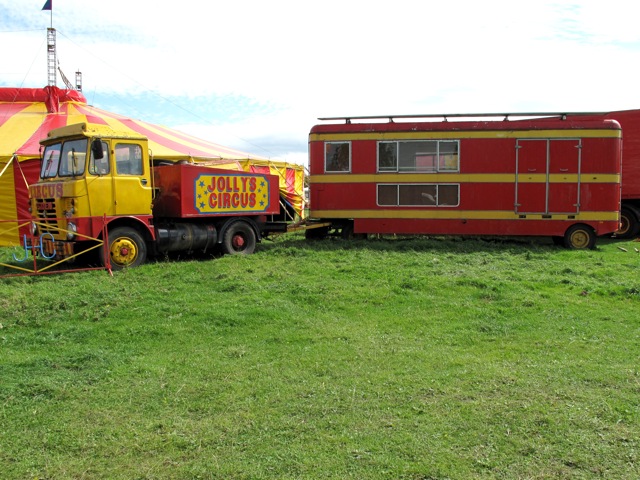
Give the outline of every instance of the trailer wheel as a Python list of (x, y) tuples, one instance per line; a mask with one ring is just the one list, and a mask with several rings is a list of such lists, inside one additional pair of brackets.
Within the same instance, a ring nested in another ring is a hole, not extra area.
[(305, 230), (305, 240), (320, 240), (326, 238), (329, 232), (329, 226), (323, 226), (325, 227), (309, 228)]
[(257, 240), (255, 232), (250, 225), (243, 221), (237, 221), (228, 226), (224, 234), (222, 245), (224, 253), (229, 254), (236, 254), (245, 255), (252, 254), (255, 250)]
[(341, 236), (343, 240), (352, 240), (354, 235), (354, 230), (353, 223), (349, 222), (342, 226), (341, 232)]
[(579, 225), (574, 225), (567, 230), (564, 237), (564, 243), (566, 248), (573, 249), (592, 249), (595, 247), (596, 237), (594, 230), (590, 226), (578, 224)]
[(623, 239), (628, 239), (635, 238), (640, 230), (640, 224), (638, 218), (636, 214), (633, 210), (629, 208), (623, 207), (621, 210), (621, 225), (619, 230), (615, 234), (616, 238)]
[(343, 225), (341, 232), (342, 239), (347, 240), (367, 240), (367, 234), (354, 234), (354, 225), (352, 221), (348, 223)]
[[(121, 270), (128, 267), (136, 267), (144, 263), (147, 257), (147, 246), (143, 238), (139, 232), (133, 228), (129, 227), (117, 227), (108, 233), (108, 248), (112, 270)], [(99, 248), (100, 263), (106, 267), (106, 262), (104, 248)]]

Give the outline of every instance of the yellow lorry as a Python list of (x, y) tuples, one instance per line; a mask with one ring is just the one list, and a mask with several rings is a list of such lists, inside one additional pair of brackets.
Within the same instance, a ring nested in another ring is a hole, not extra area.
[(48, 258), (65, 259), (94, 247), (99, 253), (100, 262), (106, 267), (116, 269), (140, 265), (151, 255), (177, 251), (205, 251), (217, 248), (228, 254), (251, 254), (263, 236), (273, 232), (286, 231), (287, 227), (279, 200), (279, 178), (272, 174), (221, 169), (187, 162), (162, 162), (156, 165), (150, 155), (147, 138), (127, 132), (117, 132), (106, 126), (81, 123), (52, 130), (41, 143), (43, 150), (39, 182), (30, 185), (30, 205), (33, 222), (32, 238), (39, 243), (39, 250)]

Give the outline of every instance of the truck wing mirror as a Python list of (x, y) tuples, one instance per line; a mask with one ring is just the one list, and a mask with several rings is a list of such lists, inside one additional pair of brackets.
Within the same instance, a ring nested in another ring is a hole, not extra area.
[(104, 154), (102, 146), (102, 141), (99, 139), (94, 139), (91, 144), (91, 149), (94, 159), (99, 160), (103, 158), (104, 158)]

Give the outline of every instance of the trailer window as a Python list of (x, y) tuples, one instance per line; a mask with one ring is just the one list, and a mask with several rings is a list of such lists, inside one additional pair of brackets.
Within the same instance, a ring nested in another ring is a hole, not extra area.
[(398, 168), (398, 142), (378, 142), (378, 171), (383, 172), (395, 172)]
[(378, 184), (378, 200), (377, 202), (379, 206), (398, 206), (398, 185), (388, 185)]
[(459, 169), (459, 145), (458, 141), (439, 141), (439, 147), (438, 156), (439, 162), (438, 167), (438, 171), (457, 172)]
[(438, 185), (438, 206), (459, 206), (459, 184), (448, 184), (446, 185)]
[(428, 141), (403, 141), (391, 142), (387, 141), (378, 143), (378, 172), (457, 172), (459, 168), (459, 142), (446, 140), (430, 140)]
[(437, 169), (437, 151), (438, 141), (426, 141), (424, 142), (399, 142), (399, 160), (398, 171), (403, 172), (435, 172)]
[(140, 145), (136, 144), (128, 144), (118, 143), (115, 148), (116, 164), (116, 170), (117, 174), (132, 175), (142, 175), (143, 171), (142, 156), (142, 149)]
[(400, 185), (399, 188), (398, 205), (407, 206), (433, 206), (437, 205), (437, 185)]
[(425, 206), (455, 206), (459, 205), (459, 184), (378, 184), (377, 189), (377, 202), (379, 206), (412, 206), (416, 207)]
[(325, 172), (349, 172), (351, 160), (350, 155), (350, 142), (325, 142)]

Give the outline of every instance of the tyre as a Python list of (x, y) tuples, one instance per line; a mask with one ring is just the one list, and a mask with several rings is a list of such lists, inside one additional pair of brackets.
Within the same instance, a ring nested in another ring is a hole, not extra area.
[(326, 238), (329, 232), (329, 226), (325, 226), (323, 227), (313, 228), (309, 228), (305, 230), (305, 239), (310, 240), (320, 240)]
[(358, 234), (354, 233), (354, 226), (352, 222), (346, 224), (342, 227), (341, 234), (341, 238), (345, 240), (364, 240), (367, 238), (367, 234)]
[(594, 230), (590, 226), (578, 224), (579, 225), (574, 225), (567, 230), (564, 237), (564, 244), (566, 248), (573, 249), (592, 249), (595, 247), (596, 237)]
[(345, 240), (352, 240), (354, 235), (354, 228), (353, 223), (350, 222), (343, 225), (341, 231), (341, 238)]
[[(108, 232), (108, 249), (112, 270), (121, 270), (124, 268), (141, 266), (146, 260), (147, 256), (147, 246), (142, 236), (136, 229), (129, 227), (118, 227)], [(103, 247), (98, 249), (101, 264), (106, 267), (105, 250)]]
[(255, 250), (257, 242), (256, 234), (251, 225), (243, 221), (238, 221), (229, 225), (225, 231), (222, 243), (223, 250), (225, 254), (242, 255), (252, 254)]
[(621, 210), (621, 224), (620, 229), (616, 232), (615, 237), (621, 239), (629, 239), (637, 237), (640, 230), (640, 224), (638, 218), (636, 214), (633, 210), (629, 208), (623, 207)]
[(552, 239), (553, 244), (556, 246), (564, 246), (564, 237), (560, 236), (553, 236)]

